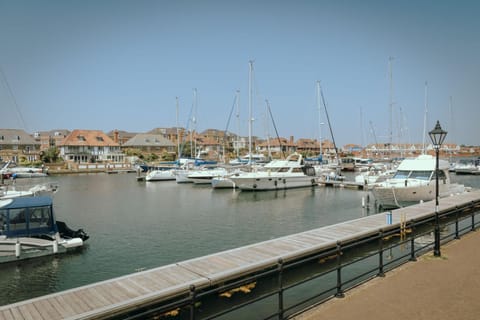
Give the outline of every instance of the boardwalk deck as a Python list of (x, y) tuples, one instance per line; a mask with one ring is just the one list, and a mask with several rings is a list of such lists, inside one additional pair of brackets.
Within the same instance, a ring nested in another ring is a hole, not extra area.
[[(408, 221), (425, 219), (434, 215), (435, 206), (433, 201), (395, 210), (392, 214), (392, 224), (387, 224), (385, 214), (378, 214), (275, 239), (193, 259), (100, 282), (85, 286), (0, 307), (0, 319), (99, 319), (122, 313), (176, 296), (189, 293), (191, 284), (198, 288), (204, 288), (267, 268), (276, 266), (279, 258), (288, 261), (337, 246), (337, 242), (349, 242), (377, 234), (381, 230), (386, 230), (398, 227), (403, 217)], [(470, 205), (480, 206), (480, 190), (442, 199), (439, 208), (441, 212), (446, 212), (461, 206)]]

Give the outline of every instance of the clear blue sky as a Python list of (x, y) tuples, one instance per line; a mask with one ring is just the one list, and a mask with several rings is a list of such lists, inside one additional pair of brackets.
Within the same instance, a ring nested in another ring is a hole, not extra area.
[[(142, 132), (158, 127), (176, 126), (176, 96), (180, 99), (179, 126), (186, 126), (193, 103), (193, 89), (197, 88), (196, 128), (199, 132), (209, 128), (225, 129), (236, 91), (240, 89), (240, 134), (248, 135), (248, 100), (249, 60), (254, 60), (254, 135), (265, 137), (266, 133), (275, 136), (271, 122), (264, 119), (268, 99), (278, 132), (282, 137), (319, 138), (319, 126), (323, 137), (330, 138), (327, 125), (320, 126), (316, 98), (316, 81), (320, 80), (337, 144), (388, 142), (390, 134), (390, 96), (389, 57), (392, 57), (393, 142), (423, 143), (425, 100), (427, 96), (427, 131), (432, 129), (437, 118), (449, 133), (447, 141), (480, 146), (480, 1), (335, 1), (221, 1), (151, 1), (93, 0), (71, 1), (37, 0), (0, 0), (0, 128), (21, 128), (30, 132), (55, 129), (98, 129), (106, 132), (113, 129)], [(237, 132), (237, 122), (233, 116), (228, 129)], [(326, 123), (325, 114), (321, 112), (321, 121)]]

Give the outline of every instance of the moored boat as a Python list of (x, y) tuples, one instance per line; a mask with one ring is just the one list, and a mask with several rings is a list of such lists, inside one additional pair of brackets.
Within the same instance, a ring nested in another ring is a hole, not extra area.
[(0, 200), (0, 263), (9, 262), (57, 254), (64, 253), (72, 249), (82, 247), (89, 236), (81, 229), (75, 231), (67, 227), (65, 223), (61, 221), (57, 221), (53, 209), (53, 202), (51, 197), (41, 196), (36, 197), (22, 197), (4, 200)]
[[(386, 209), (402, 207), (425, 201), (433, 200), (436, 195), (436, 176), (435, 171), (436, 165), (436, 161), (435, 157), (428, 155), (422, 155), (413, 159), (406, 159), (401, 162), (393, 176), (380, 183), (374, 185), (372, 189), (373, 194), (378, 203), (382, 208)], [(459, 184), (451, 183), (449, 173), (449, 165), (447, 161), (443, 160), (439, 160), (439, 169), (438, 173), (439, 183), (439, 197), (443, 197), (451, 195), (465, 192), (465, 186)]]
[(288, 156), (285, 160), (273, 160), (265, 166), (263, 171), (239, 173), (231, 176), (230, 178), (237, 187), (242, 190), (248, 190), (252, 191), (259, 190), (271, 190), (295, 188), (303, 187), (316, 186), (318, 183), (314, 168), (310, 165), (305, 164), (302, 154), (294, 153)]

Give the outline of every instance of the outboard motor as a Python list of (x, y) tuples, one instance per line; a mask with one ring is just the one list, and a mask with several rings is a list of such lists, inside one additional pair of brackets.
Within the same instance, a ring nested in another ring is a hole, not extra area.
[(79, 238), (83, 240), (84, 241), (85, 241), (90, 238), (89, 237), (83, 229), (79, 229), (75, 231), (71, 229), (67, 226), (65, 222), (59, 221), (57, 220), (56, 222), (60, 236), (64, 238)]

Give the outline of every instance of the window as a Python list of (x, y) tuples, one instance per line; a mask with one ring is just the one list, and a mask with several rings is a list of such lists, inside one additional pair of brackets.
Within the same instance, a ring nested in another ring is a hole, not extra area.
[(412, 171), (410, 178), (414, 179), (425, 180), (427, 181), (431, 179), (430, 178), (432, 173), (432, 171)]
[(103, 137), (97, 136), (96, 139), (98, 141), (103, 142), (104, 141)]
[(396, 179), (404, 179), (408, 178), (410, 172), (408, 171), (402, 170), (400, 170), (396, 172), (393, 178)]
[(86, 141), (86, 139), (83, 135), (79, 135), (78, 137), (77, 135), (77, 139), (80, 141)]
[(47, 227), (50, 223), (51, 216), (49, 207), (40, 207), (31, 209), (30, 210), (29, 225), (29, 229), (33, 229), (41, 227)]

